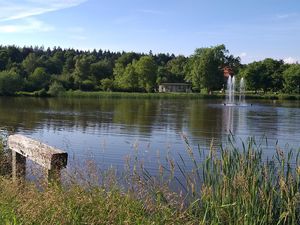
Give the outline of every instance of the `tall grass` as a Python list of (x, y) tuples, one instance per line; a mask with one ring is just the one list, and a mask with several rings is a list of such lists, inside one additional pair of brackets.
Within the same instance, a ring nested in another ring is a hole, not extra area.
[(211, 148), (203, 163), (196, 162), (195, 158), (190, 149), (189, 152), (195, 166), (193, 171), (198, 179), (201, 177), (202, 181), (201, 189), (198, 193), (194, 193), (195, 187), (199, 180), (191, 178), (187, 183), (195, 198), (198, 203), (195, 209), (199, 216), (203, 216), (202, 220), (214, 224), (300, 224), (300, 165), (299, 150), (296, 155), (293, 151), (289, 151), (286, 156), (278, 146), (274, 156), (268, 160), (264, 160), (263, 154), (263, 150), (252, 137), (245, 146), (244, 142), (242, 149), (237, 149), (233, 141), (234, 138), (230, 138), (228, 143), (232, 146), (224, 149), (221, 147), (219, 153)]
[[(116, 175), (115, 171), (111, 170), (101, 173), (89, 165), (84, 172), (87, 176), (79, 176), (71, 172), (64, 176), (65, 180), (64, 185), (50, 184), (43, 187), (42, 189), (31, 183), (17, 183), (4, 176), (0, 180), (0, 224), (7, 224), (300, 224), (300, 162), (299, 151), (290, 151), (285, 154), (277, 145), (273, 158), (267, 159), (264, 155), (263, 149), (252, 137), (240, 147), (234, 142), (234, 137), (230, 137), (228, 146), (216, 148), (212, 144), (208, 150), (193, 149), (186, 138), (188, 160), (181, 154), (179, 162), (167, 156), (166, 163), (160, 163), (157, 176), (151, 175), (136, 156), (128, 161), (126, 173), (121, 181)], [(101, 182), (90, 182), (100, 177)], [(192, 168), (188, 163), (193, 164)]]
[[(185, 138), (189, 160), (193, 166), (192, 170), (184, 157), (180, 155), (180, 161), (176, 162), (168, 157), (169, 167), (161, 165), (162, 169), (173, 177), (163, 182), (150, 176), (144, 169), (142, 175), (138, 177), (145, 182), (141, 189), (144, 189), (152, 191), (154, 198), (167, 203), (177, 202), (177, 209), (184, 205), (188, 209), (189, 215), (198, 220), (200, 224), (300, 224), (300, 149), (297, 151), (289, 150), (286, 154), (281, 150), (279, 146), (275, 146), (273, 158), (268, 159), (264, 154), (264, 150), (261, 143), (262, 139), (258, 142), (253, 138), (249, 138), (248, 142), (243, 142), (239, 149), (234, 137), (229, 135), (228, 144), (226, 147), (215, 148), (213, 144), (209, 147), (209, 151), (199, 150), (194, 150), (190, 145), (186, 137)], [(181, 194), (175, 196), (169, 197), (170, 189), (163, 189), (161, 184), (168, 184), (168, 188), (174, 179), (178, 181), (178, 185), (181, 189)], [(182, 180), (176, 179), (176, 168), (181, 174)], [(163, 175), (161, 171), (161, 177), (169, 177)], [(158, 192), (157, 186), (160, 188)]]
[[(125, 98), (134, 99), (138, 98), (145, 99), (225, 99), (225, 93), (214, 92), (213, 94), (201, 93), (139, 93), (117, 92), (85, 92), (76, 90), (78, 91), (67, 91), (61, 94), (60, 97), (65, 97), (98, 98)], [(252, 93), (247, 93), (246, 96), (247, 99), (257, 99), (292, 100), (300, 100), (300, 94), (287, 94), (279, 93), (281, 94), (267, 93), (254, 94)]]
[(220, 98), (224, 98), (224, 96), (222, 95), (211, 95), (199, 93), (140, 93), (118, 92), (94, 92), (72, 91), (66, 91), (60, 96), (63, 97), (72, 97), (93, 98), (122, 98), (135, 99), (139, 98), (144, 99), (197, 99)]

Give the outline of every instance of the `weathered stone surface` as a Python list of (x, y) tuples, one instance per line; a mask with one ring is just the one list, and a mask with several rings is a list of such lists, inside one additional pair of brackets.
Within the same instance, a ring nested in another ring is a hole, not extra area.
[(38, 141), (32, 139), (24, 136), (16, 134), (9, 136), (8, 141), (8, 145), (11, 150), (16, 152), (31, 160), (48, 169), (49, 170), (56, 169), (54, 170), (60, 169), (66, 167), (67, 163), (68, 154), (63, 151), (47, 145)]

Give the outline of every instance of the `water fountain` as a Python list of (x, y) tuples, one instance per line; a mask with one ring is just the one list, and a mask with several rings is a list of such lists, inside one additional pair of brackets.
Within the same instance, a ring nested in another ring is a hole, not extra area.
[(241, 105), (245, 105), (245, 83), (244, 78), (241, 78), (239, 85), (239, 97), (238, 102), (236, 102), (235, 97), (235, 90), (236, 86), (235, 82), (235, 76), (229, 76), (227, 82), (226, 98), (226, 102), (225, 105), (230, 106)]
[(226, 99), (227, 99), (226, 105), (234, 105), (235, 103), (235, 77), (233, 76), (229, 76), (227, 82), (227, 83)]
[[(228, 75), (226, 95), (226, 102), (223, 104), (226, 106), (230, 106), (224, 109), (224, 118), (226, 118), (226, 125), (225, 130), (229, 132), (233, 132), (236, 125), (237, 127), (239, 123), (241, 118), (245, 115), (244, 110), (239, 106), (247, 106), (246, 102), (245, 101), (245, 82), (244, 78), (241, 78), (237, 89), (238, 91), (236, 95), (236, 83), (235, 76)], [(235, 121), (239, 121), (237, 124)], [(238, 106), (239, 107), (234, 107), (234, 106)]]
[(245, 85), (244, 78), (241, 78), (240, 83), (239, 90), (240, 88), (239, 93), (239, 104), (244, 105), (245, 105)]

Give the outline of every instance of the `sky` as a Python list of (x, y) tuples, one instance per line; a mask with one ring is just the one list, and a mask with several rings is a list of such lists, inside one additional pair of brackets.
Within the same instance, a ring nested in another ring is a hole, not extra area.
[(117, 51), (131, 51), (148, 53), (151, 49), (153, 53), (173, 53), (177, 55), (181, 54), (187, 56), (191, 55), (196, 48), (207, 47), (224, 44), (231, 54), (241, 57), (242, 63), (248, 63), (269, 57), (277, 59), (282, 59), (289, 64), (300, 60), (300, 0), (152, 0), (0, 0), (0, 45), (35, 46), (71, 48), (87, 50), (98, 49)]

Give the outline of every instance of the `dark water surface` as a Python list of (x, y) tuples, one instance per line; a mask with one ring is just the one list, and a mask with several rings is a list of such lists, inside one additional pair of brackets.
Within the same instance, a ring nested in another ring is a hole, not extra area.
[(89, 159), (93, 159), (101, 167), (113, 166), (123, 168), (126, 156), (138, 154), (143, 159), (150, 169), (154, 169), (154, 162), (158, 161), (158, 156), (172, 155), (176, 158), (178, 153), (185, 154), (185, 144), (181, 135), (186, 135), (189, 139), (192, 146), (196, 148), (198, 144), (202, 149), (207, 149), (213, 138), (215, 146), (226, 142), (229, 133), (232, 132), (236, 137), (244, 140), (251, 135), (259, 138), (265, 135), (268, 139), (268, 147), (265, 153), (273, 156), (276, 140), (285, 149), (298, 149), (300, 145), (300, 102), (294, 101), (247, 101), (248, 107), (229, 107), (222, 105), (222, 100), (166, 100), (100, 99), (61, 99), (53, 98), (49, 99), (27, 98), (2, 98), (0, 100), (0, 128), (4, 128), (16, 133), (20, 133), (65, 150), (69, 153), (69, 165)]

